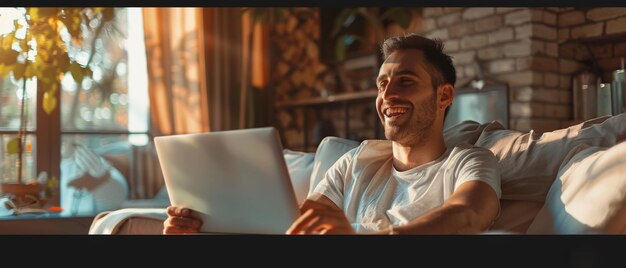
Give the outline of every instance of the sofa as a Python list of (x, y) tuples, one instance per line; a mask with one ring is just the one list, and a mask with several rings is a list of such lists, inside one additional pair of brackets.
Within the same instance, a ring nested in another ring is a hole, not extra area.
[[(465, 121), (444, 130), (444, 138), (448, 147), (465, 142), (490, 149), (497, 158), (500, 166), (502, 194), (500, 202), (501, 210), (496, 220), (486, 233), (495, 234), (626, 234), (626, 141), (626, 113), (613, 116), (603, 116), (551, 132), (539, 133), (532, 131), (524, 132), (507, 129), (496, 121), (482, 124), (472, 121)], [(283, 151), (297, 199), (301, 203), (310, 191), (323, 177), (325, 172), (342, 154), (359, 145), (356, 141), (335, 137), (325, 137), (314, 153), (299, 152), (286, 149)], [(150, 208), (127, 208), (99, 213), (90, 227), (89, 234), (162, 234), (166, 205)]]

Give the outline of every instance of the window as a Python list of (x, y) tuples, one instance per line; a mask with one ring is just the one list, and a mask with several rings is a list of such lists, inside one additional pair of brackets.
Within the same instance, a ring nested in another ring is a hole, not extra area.
[[(69, 72), (63, 77), (57, 108), (57, 116), (51, 116), (41, 120), (43, 112), (37, 99), (43, 97), (38, 93), (36, 78), (26, 82), (26, 93), (22, 92), (23, 79), (17, 80), (10, 75), (0, 77), (0, 178), (3, 182), (13, 182), (17, 180), (15, 164), (17, 155), (8, 153), (6, 149), (8, 142), (16, 137), (19, 132), (21, 100), (24, 99), (24, 111), (26, 115), (26, 143), (22, 176), (23, 180), (37, 177), (42, 170), (53, 176), (62, 176), (61, 163), (67, 156), (65, 150), (75, 143), (84, 145), (99, 154), (127, 149), (132, 146), (146, 145), (150, 139), (148, 134), (149, 112), (147, 86), (147, 72), (141, 8), (115, 8), (115, 17), (112, 27), (106, 27), (98, 37), (91, 31), (85, 31), (84, 41), (80, 47), (72, 47), (68, 34), (61, 33), (61, 37), (68, 47), (68, 56), (82, 65), (89, 65), (93, 71), (93, 78), (86, 78), (80, 83), (76, 83)], [(8, 25), (1, 21), (25, 14), (25, 8), (0, 8), (0, 34), (6, 33)], [(98, 23), (94, 22), (81, 27), (97, 27)]]

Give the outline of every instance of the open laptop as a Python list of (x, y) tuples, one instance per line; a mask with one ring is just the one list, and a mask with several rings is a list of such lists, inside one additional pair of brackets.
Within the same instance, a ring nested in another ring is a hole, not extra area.
[(192, 134), (186, 134), (154, 137), (155, 145), (171, 204), (193, 209), (202, 220), (201, 232), (248, 234), (284, 234), (299, 214), (297, 202), (282, 151), (282, 147), (277, 129), (271, 127)]

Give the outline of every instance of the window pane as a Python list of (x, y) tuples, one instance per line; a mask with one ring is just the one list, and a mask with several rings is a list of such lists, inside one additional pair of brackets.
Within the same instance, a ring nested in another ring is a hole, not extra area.
[[(69, 47), (68, 54), (79, 63), (89, 64), (93, 71), (93, 78), (86, 78), (80, 83), (76, 83), (70, 74), (66, 74), (62, 82), (61, 102), (62, 124), (62, 130), (68, 131), (75, 130), (129, 130), (130, 117), (136, 117), (135, 112), (129, 96), (137, 96), (136, 91), (143, 92), (139, 97), (134, 97), (132, 103), (147, 99), (147, 84), (140, 87), (129, 87), (129, 82), (139, 79), (147, 79), (145, 63), (145, 51), (142, 37), (139, 52), (130, 41), (135, 40), (137, 33), (129, 31), (129, 13), (127, 8), (117, 8), (114, 22), (106, 25), (102, 35), (96, 37), (93, 32), (88, 31), (84, 41), (82, 47)], [(144, 53), (144, 61), (138, 63), (144, 67), (139, 71), (130, 69), (136, 64), (133, 60), (137, 53)], [(142, 120), (147, 123), (147, 105), (141, 109), (143, 116)], [(133, 23), (141, 23), (141, 11), (138, 19), (133, 17)], [(129, 81), (129, 73), (133, 74), (132, 79)], [(138, 29), (143, 37), (142, 29)], [(140, 130), (144, 132), (148, 128)]]
[[(133, 171), (133, 147), (129, 141), (129, 135), (104, 135), (64, 134), (62, 138), (62, 151), (60, 188), (61, 192), (61, 206), (64, 212), (70, 215), (94, 215), (99, 212), (107, 210), (114, 210), (120, 208), (122, 203), (129, 199), (130, 193), (129, 180)], [(106, 179), (104, 183), (94, 185), (87, 180), (89, 176), (96, 177), (101, 176), (100, 170), (107, 169), (109, 165), (114, 168), (110, 174), (110, 179)], [(74, 149), (73, 144), (79, 144), (89, 149), (89, 156), (85, 156), (84, 152), (80, 153)], [(83, 180), (86, 184), (76, 184), (78, 180)], [(93, 161), (94, 156), (98, 161)]]
[[(2, 182), (13, 183), (17, 183), (18, 179), (17, 168), (17, 164), (18, 154), (10, 154), (7, 150), (7, 144), (12, 140), (17, 139), (17, 134), (0, 134), (0, 177)], [(26, 139), (25, 151), (23, 155), (22, 166), (22, 182), (24, 183), (30, 179), (36, 179), (36, 156), (35, 158), (36, 150), (36, 141), (34, 135), (26, 135)]]
[[(23, 80), (15, 81), (10, 73), (7, 77), (0, 77), (0, 129), (7, 129), (18, 130), (20, 126), (20, 114), (21, 102), (23, 94)], [(36, 103), (36, 81), (32, 80), (27, 80), (26, 87), (26, 95), (24, 111), (26, 120), (26, 126), (28, 130), (33, 130), (36, 123), (35, 119)]]

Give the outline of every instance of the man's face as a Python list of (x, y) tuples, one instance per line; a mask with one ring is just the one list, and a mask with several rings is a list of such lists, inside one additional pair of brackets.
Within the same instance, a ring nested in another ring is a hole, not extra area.
[(410, 145), (420, 141), (426, 132), (431, 128), (436, 117), (437, 106), (436, 93), (432, 86), (432, 78), (426, 67), (422, 51), (415, 49), (394, 51), (385, 61), (381, 67), (377, 79), (378, 95), (376, 101), (377, 111), (385, 130), (385, 135), (387, 139), (406, 145)]

